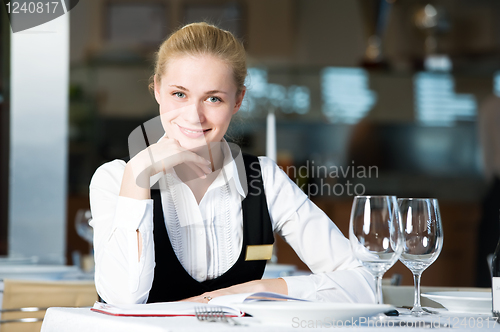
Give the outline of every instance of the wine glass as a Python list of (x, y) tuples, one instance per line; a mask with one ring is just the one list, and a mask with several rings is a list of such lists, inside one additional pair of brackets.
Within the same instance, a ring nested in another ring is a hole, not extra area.
[(79, 236), (89, 243), (89, 248), (92, 249), (93, 239), (93, 229), (89, 224), (92, 219), (91, 211), (87, 209), (79, 209), (76, 214), (75, 219), (75, 228)]
[(78, 251), (73, 252), (73, 261), (75, 265), (79, 266), (84, 272), (89, 273), (93, 273), (94, 269), (93, 237), (93, 228), (89, 224), (92, 219), (92, 215), (90, 209), (79, 209), (76, 214), (75, 219), (75, 227), (77, 234), (89, 244), (88, 248), (88, 252), (82, 254)]
[(352, 249), (355, 256), (373, 275), (376, 279), (376, 289), (377, 303), (382, 305), (382, 276), (398, 259), (401, 253), (402, 248), (401, 225), (400, 214), (395, 196), (356, 196), (354, 199), (351, 214), (349, 232), (349, 237)]
[(420, 301), (420, 280), (422, 272), (436, 260), (442, 250), (443, 242), (443, 235), (441, 219), (437, 199), (425, 198), (421, 199), (413, 198), (401, 198), (397, 200), (402, 217), (403, 235), (403, 249), (400, 259), (412, 272), (414, 277), (414, 305), (411, 311), (411, 314), (418, 317), (424, 314)]

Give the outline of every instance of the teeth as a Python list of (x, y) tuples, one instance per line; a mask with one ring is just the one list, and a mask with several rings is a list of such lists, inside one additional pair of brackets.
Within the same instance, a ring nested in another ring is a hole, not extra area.
[(186, 129), (184, 129), (186, 132), (191, 133), (200, 133), (204, 131), (194, 131)]

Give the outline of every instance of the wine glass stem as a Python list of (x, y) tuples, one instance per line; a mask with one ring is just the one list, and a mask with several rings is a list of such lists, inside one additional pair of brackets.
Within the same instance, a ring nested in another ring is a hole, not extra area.
[(383, 303), (382, 294), (382, 275), (377, 275), (376, 278), (376, 297), (378, 305)]
[(414, 278), (414, 305), (412, 311), (413, 314), (418, 313), (416, 314), (423, 312), (421, 305), (420, 296), (420, 285), (421, 273), (415, 273), (413, 274)]

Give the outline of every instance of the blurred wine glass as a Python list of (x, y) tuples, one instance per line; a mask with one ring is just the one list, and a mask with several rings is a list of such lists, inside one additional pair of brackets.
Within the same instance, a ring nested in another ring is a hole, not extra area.
[(403, 248), (400, 259), (412, 272), (414, 277), (414, 305), (411, 311), (412, 315), (416, 316), (420, 316), (427, 313), (422, 309), (420, 301), (420, 280), (422, 272), (436, 260), (442, 250), (443, 242), (443, 235), (442, 226), (438, 203), (437, 199), (399, 198), (398, 203), (402, 217), (403, 237)]
[(89, 224), (92, 219), (91, 211), (88, 209), (79, 209), (76, 214), (75, 219), (75, 228), (79, 236), (85, 240), (88, 244), (88, 252), (84, 253), (79, 253), (81, 252), (75, 250), (73, 253), (73, 264), (80, 267), (83, 271), (92, 275), (93, 275), (94, 267), (93, 242), (93, 229)]
[(79, 209), (76, 214), (75, 219), (75, 228), (79, 236), (89, 243), (91, 249), (93, 240), (93, 230), (89, 223), (92, 219), (91, 211), (88, 209)]
[(355, 256), (373, 275), (376, 280), (377, 303), (382, 304), (382, 276), (398, 259), (401, 253), (402, 247), (401, 227), (400, 214), (395, 196), (356, 196), (353, 203), (350, 220), (349, 237), (352, 249)]

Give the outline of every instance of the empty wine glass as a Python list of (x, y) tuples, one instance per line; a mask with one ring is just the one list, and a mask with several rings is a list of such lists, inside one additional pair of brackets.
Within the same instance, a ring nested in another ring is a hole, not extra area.
[(402, 218), (403, 236), (403, 248), (400, 259), (412, 272), (414, 277), (414, 305), (411, 311), (412, 315), (416, 316), (420, 316), (426, 313), (422, 308), (420, 302), (420, 280), (422, 272), (436, 260), (442, 250), (443, 242), (443, 235), (441, 219), (437, 199), (399, 198), (398, 203)]
[(351, 213), (349, 232), (349, 238), (354, 254), (361, 262), (373, 275), (376, 279), (377, 302), (382, 305), (382, 276), (398, 259), (402, 250), (401, 225), (400, 216), (397, 203), (395, 196), (355, 196)]
[(91, 211), (87, 209), (79, 209), (76, 214), (75, 219), (75, 228), (79, 236), (89, 243), (89, 248), (92, 248), (93, 238), (93, 229), (89, 224), (92, 219)]

